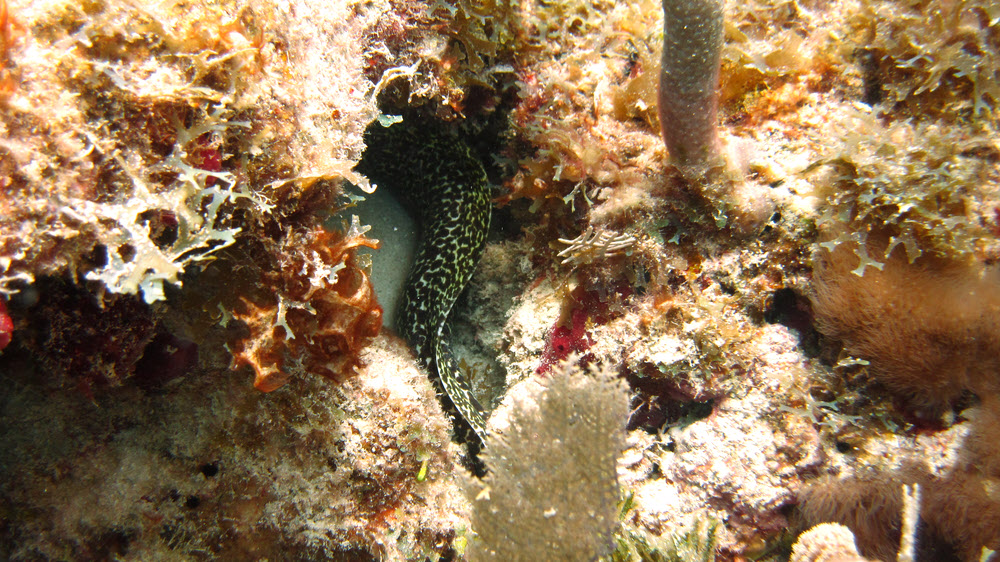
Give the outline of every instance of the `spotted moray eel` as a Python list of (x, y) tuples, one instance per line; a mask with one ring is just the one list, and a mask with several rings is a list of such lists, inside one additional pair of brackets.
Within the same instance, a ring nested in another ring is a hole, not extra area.
[(487, 177), (481, 163), (457, 137), (414, 118), (387, 127), (373, 123), (365, 133), (366, 151), (357, 169), (371, 180), (395, 194), (414, 215), (420, 226), (421, 237), (414, 263), (407, 279), (396, 323), (397, 332), (408, 341), (435, 384), (444, 407), (452, 418), (458, 440), (468, 443), (471, 455), (475, 457), (487, 433), (484, 411), (450, 351), (447, 319), (456, 300), (469, 281), (481, 256), (489, 227), (492, 208)]

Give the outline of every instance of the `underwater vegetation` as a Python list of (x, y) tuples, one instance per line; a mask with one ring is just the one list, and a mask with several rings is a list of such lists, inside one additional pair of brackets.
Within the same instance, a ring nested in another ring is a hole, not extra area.
[[(513, 1), (421, 0), (151, 3), (0, 0), (0, 476), (0, 558), (15, 560), (689, 560), (828, 560), (991, 561), (1000, 549), (1000, 396), (997, 270), (1000, 257), (999, 11), (986, 0)], [(384, 290), (370, 260), (406, 260), (359, 218), (374, 190), (389, 191), (423, 213), (422, 243), (397, 327), (382, 328)], [(480, 473), (460, 445), (467, 425), (483, 440)]]

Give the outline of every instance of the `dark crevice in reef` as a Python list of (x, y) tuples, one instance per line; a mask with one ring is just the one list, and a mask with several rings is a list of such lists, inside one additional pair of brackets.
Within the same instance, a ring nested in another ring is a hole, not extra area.
[(705, 400), (694, 400), (684, 394), (670, 378), (644, 377), (631, 373), (625, 376), (631, 390), (630, 415), (626, 430), (641, 429), (651, 434), (656, 434), (671, 426), (678, 425), (687, 425), (710, 416), (714, 408), (715, 400), (710, 398)]
[(809, 299), (791, 288), (781, 288), (772, 294), (768, 308), (764, 312), (764, 320), (769, 323), (783, 325), (797, 333), (799, 338), (799, 344), (803, 352), (807, 357), (814, 358), (819, 356), (821, 351), (820, 336), (814, 325), (814, 318)]
[(872, 106), (877, 104), (884, 100), (885, 92), (883, 86), (883, 74), (881, 68), (882, 55), (877, 51), (872, 49), (863, 48), (859, 49), (855, 52), (855, 58), (859, 66), (861, 72), (863, 83), (863, 88), (861, 97), (861, 101), (867, 105)]

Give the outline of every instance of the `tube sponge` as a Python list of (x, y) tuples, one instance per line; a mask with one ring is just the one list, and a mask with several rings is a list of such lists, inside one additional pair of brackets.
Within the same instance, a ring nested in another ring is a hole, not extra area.
[(658, 104), (661, 129), (672, 162), (685, 176), (692, 177), (700, 175), (712, 168), (724, 164), (718, 133), (718, 89), (721, 54), (723, 43), (723, 0), (663, 0), (664, 19), (663, 46)]

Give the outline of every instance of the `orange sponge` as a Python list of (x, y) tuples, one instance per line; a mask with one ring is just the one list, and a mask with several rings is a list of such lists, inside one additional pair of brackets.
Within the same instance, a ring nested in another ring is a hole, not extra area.
[(255, 370), (255, 387), (265, 393), (279, 388), (294, 374), (305, 373), (317, 374), (338, 382), (352, 376), (359, 363), (358, 355), (363, 346), (381, 330), (382, 310), (377, 301), (368, 275), (355, 256), (356, 249), (361, 246), (377, 249), (380, 242), (366, 237), (356, 218), (346, 234), (320, 228), (301, 234), (291, 234), (277, 249), (272, 262), (281, 265), (276, 270), (264, 272), (259, 285), (266, 297), (255, 303), (244, 299), (245, 310), (234, 315), (249, 327), (250, 334), (235, 344), (234, 366), (249, 365)]

